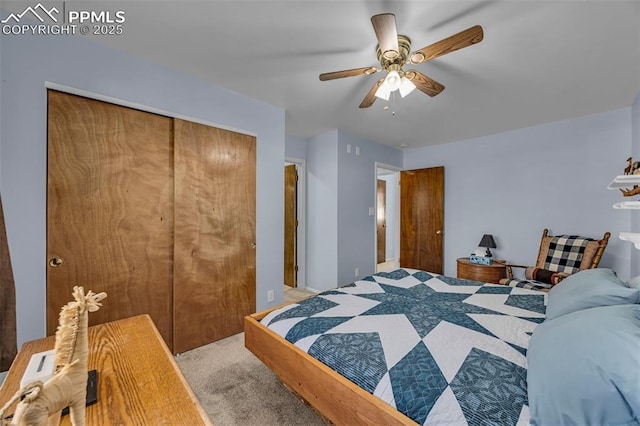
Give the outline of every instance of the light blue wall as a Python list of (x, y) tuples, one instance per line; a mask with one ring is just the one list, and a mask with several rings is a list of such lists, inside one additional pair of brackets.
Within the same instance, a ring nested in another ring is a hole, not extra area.
[[(358, 268), (360, 277), (375, 273), (375, 216), (369, 216), (369, 208), (375, 207), (376, 187), (376, 162), (398, 167), (402, 165), (402, 152), (394, 148), (377, 144), (365, 139), (337, 130), (333, 130), (306, 140), (307, 181), (307, 259), (307, 287), (316, 290), (328, 290), (351, 282), (356, 278), (354, 269)], [(351, 145), (351, 153), (347, 153), (347, 145)], [(358, 147), (360, 155), (355, 155)], [(292, 140), (288, 138), (287, 145)]]
[(484, 232), (494, 234), (497, 245), (493, 255), (514, 263), (531, 264), (535, 261), (542, 231), (546, 227), (554, 234), (581, 234), (600, 238), (606, 230), (613, 233), (600, 265), (615, 269), (622, 279), (630, 276), (630, 256), (629, 243), (617, 239), (618, 232), (630, 230), (630, 211), (612, 209), (612, 205), (621, 198), (618, 192), (605, 189), (614, 176), (622, 173), (631, 149), (631, 120), (630, 107), (599, 114), (441, 145), (404, 151), (404, 169), (413, 169), (443, 165), (445, 170), (445, 275), (456, 276), (456, 258), (466, 256), (475, 249)]
[(335, 288), (337, 284), (338, 257), (337, 253), (338, 239), (338, 130), (332, 130), (307, 140), (307, 175), (306, 244), (307, 288), (321, 291)]
[[(127, 101), (257, 135), (257, 310), (283, 302), (283, 251), (274, 247), (283, 247), (283, 180), (285, 111), (174, 71), (141, 60), (79, 36), (4, 36), (0, 37), (0, 72), (2, 76), (0, 112), (0, 181), (9, 243), (16, 285), (18, 343), (45, 336), (46, 148), (46, 82), (52, 82)], [(266, 294), (272, 288), (277, 296), (272, 304), (266, 304)]]
[(632, 122), (632, 142), (634, 158), (636, 160), (640, 160), (640, 92), (639, 92), (631, 108)]
[(306, 159), (306, 153), (307, 141), (305, 138), (295, 137), (297, 136), (286, 135), (285, 140), (285, 156), (291, 158), (302, 159)]
[[(640, 94), (639, 92), (631, 109), (632, 131), (632, 150), (634, 161), (640, 161)], [(631, 277), (640, 275), (640, 250), (633, 248), (631, 250)], [(640, 233), (640, 212), (636, 211), (631, 211), (631, 226), (630, 231), (633, 232)]]
[[(375, 233), (376, 223), (375, 210), (373, 215), (369, 215), (369, 208), (375, 209), (376, 200), (376, 182), (377, 178), (376, 161), (392, 166), (401, 167), (402, 163), (402, 151), (388, 146), (384, 146), (356, 136), (340, 131), (338, 149), (338, 285), (349, 284), (356, 278), (355, 269), (359, 269), (359, 278), (368, 275), (375, 273), (376, 258), (375, 247)], [(347, 153), (347, 145), (351, 145), (351, 153)], [(358, 148), (360, 155), (355, 155)]]

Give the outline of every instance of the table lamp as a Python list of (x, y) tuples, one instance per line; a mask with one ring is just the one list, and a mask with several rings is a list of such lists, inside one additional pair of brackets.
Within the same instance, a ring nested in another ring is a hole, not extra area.
[(496, 244), (494, 239), (492, 235), (490, 234), (484, 234), (479, 244), (479, 247), (484, 247), (486, 248), (486, 252), (485, 256), (488, 257), (492, 257), (492, 252), (491, 254), (490, 248), (496, 248)]

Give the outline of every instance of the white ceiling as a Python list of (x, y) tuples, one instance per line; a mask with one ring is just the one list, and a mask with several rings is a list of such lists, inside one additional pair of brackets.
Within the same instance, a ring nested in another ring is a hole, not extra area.
[[(449, 142), (630, 106), (640, 90), (640, 1), (609, 0), (533, 1), (407, 1), (325, 0), (143, 1), (120, 2), (85, 2), (96, 10), (99, 4), (110, 10), (125, 10), (124, 36), (96, 37), (98, 41), (286, 110), (286, 133), (306, 138), (336, 128), (386, 145), (415, 147)], [(376, 40), (369, 16), (389, 11), (396, 15), (398, 32), (411, 38), (413, 51), (479, 23), (485, 34), (482, 42), (414, 67), (447, 87), (440, 95), (432, 98), (416, 90), (405, 98), (392, 99), (389, 110), (382, 109), (386, 102), (377, 100), (370, 109), (358, 109), (359, 103), (381, 74), (321, 82), (318, 73), (378, 65), (375, 54)]]

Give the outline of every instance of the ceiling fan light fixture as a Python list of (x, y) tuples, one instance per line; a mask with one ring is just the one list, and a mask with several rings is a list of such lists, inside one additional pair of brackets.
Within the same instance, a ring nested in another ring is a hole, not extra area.
[(384, 81), (383, 82), (379, 87), (375, 93), (376, 98), (382, 99), (386, 101), (388, 101), (390, 97), (391, 91)]
[(383, 85), (386, 85), (388, 87), (389, 91), (393, 91), (397, 90), (400, 86), (401, 85), (401, 81), (400, 76), (398, 72), (394, 70), (393, 70), (388, 73), (388, 74), (384, 81)]
[(408, 78), (403, 76), (400, 81), (400, 85), (399, 90), (401, 96), (404, 97), (411, 93), (416, 87), (414, 83), (409, 79)]

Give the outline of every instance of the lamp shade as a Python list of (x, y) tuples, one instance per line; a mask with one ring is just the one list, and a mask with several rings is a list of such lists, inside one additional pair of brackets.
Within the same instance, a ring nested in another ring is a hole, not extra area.
[(388, 101), (391, 93), (391, 91), (385, 83), (383, 82), (379, 87), (375, 93), (375, 96), (386, 101)]
[(388, 87), (390, 91), (394, 91), (400, 88), (401, 83), (401, 79), (399, 74), (397, 71), (393, 70), (391, 71), (390, 71), (385, 79), (384, 84)]
[(496, 248), (496, 244), (492, 234), (484, 234), (479, 244), (479, 247), (494, 248)]
[(492, 257), (492, 252), (491, 254), (490, 248), (496, 248), (496, 244), (494, 239), (492, 235), (490, 234), (484, 234), (479, 244), (480, 247), (484, 247), (486, 248), (486, 252), (485, 256), (488, 257)]
[(410, 80), (407, 78), (403, 76), (401, 79), (401, 83), (399, 89), (399, 91), (402, 97), (404, 97), (411, 93), (416, 87), (414, 83)]

